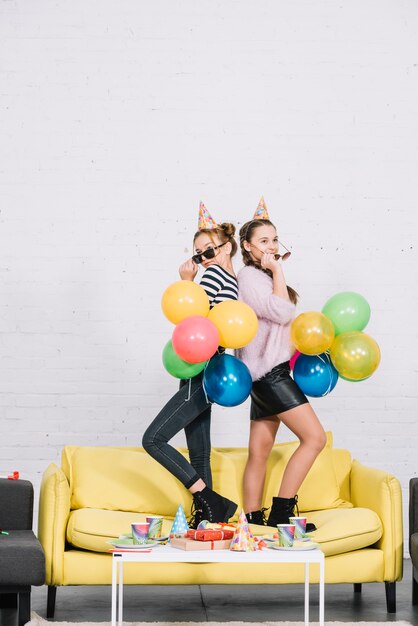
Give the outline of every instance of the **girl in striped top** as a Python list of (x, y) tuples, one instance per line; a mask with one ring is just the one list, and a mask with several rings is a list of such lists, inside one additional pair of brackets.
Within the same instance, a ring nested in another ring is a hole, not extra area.
[[(145, 450), (177, 478), (193, 495), (192, 519), (188, 524), (194, 529), (203, 518), (213, 522), (226, 522), (235, 512), (237, 505), (212, 490), (212, 478), (210, 464), (211, 443), (210, 438), (211, 404), (203, 387), (203, 372), (193, 378), (181, 381), (179, 390), (163, 408), (144, 433), (142, 443)], [(238, 286), (231, 260), (238, 248), (234, 238), (235, 228), (233, 224), (227, 223), (217, 225), (212, 218), (198, 221), (200, 229), (194, 236), (195, 254), (180, 266), (179, 273), (182, 280), (194, 280), (198, 271), (198, 265), (202, 264), (204, 271), (200, 284), (208, 295), (211, 308), (224, 300), (236, 300), (238, 296)], [(184, 428), (190, 459), (190, 463), (168, 442)]]

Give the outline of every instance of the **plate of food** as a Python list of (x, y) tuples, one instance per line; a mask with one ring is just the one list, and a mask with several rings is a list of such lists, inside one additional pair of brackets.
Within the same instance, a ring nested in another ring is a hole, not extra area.
[[(272, 534), (274, 535), (269, 535), (259, 536), (259, 539), (263, 539), (268, 542), (278, 542), (278, 535), (276, 534)], [(306, 542), (310, 542), (311, 540), (309, 536), (305, 536), (305, 537), (297, 539), (297, 541), (295, 538), (295, 541)]]
[(288, 547), (286, 546), (279, 546), (278, 543), (271, 543), (268, 547), (272, 549), (286, 551), (302, 551), (311, 550), (319, 548), (319, 544), (312, 542), (305, 542), (295, 541), (293, 545)]
[(126, 538), (121, 538), (109, 541), (109, 544), (116, 548), (125, 549), (136, 549), (134, 550), (148, 549), (159, 544), (153, 540), (147, 540), (147, 542), (143, 544), (134, 544), (132, 538), (124, 537)]
[[(159, 543), (159, 542), (163, 542), (168, 541), (169, 537), (169, 535), (165, 535), (167, 536), (163, 536), (156, 538), (156, 537), (151, 540)], [(130, 533), (124, 533), (120, 535), (120, 539), (124, 539), (129, 538), (127, 539), (132, 539), (132, 534)]]

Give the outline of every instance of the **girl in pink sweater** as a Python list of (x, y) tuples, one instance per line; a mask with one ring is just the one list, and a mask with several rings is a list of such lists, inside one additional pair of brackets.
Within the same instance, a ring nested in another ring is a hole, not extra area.
[[(244, 265), (238, 274), (239, 298), (253, 308), (258, 318), (259, 326), (256, 338), (248, 345), (237, 351), (237, 356), (248, 366), (253, 378), (251, 397), (251, 418), (248, 461), (244, 473), (244, 505), (248, 521), (257, 524), (265, 524), (262, 500), (267, 462), (281, 421), (298, 437), (300, 444), (287, 464), (277, 496), (273, 500), (267, 524), (274, 527), (279, 523), (288, 523), (297, 503), (297, 492), (312, 465), (326, 443), (326, 435), (308, 400), (290, 375), (289, 361), (294, 350), (290, 341), (290, 326), (295, 314), (297, 294), (292, 288), (287, 286), (280, 260), (291, 254), (279, 255), (279, 243), (275, 226), (270, 222), (263, 198), (252, 221), (246, 223), (240, 230), (240, 242)], [(313, 524), (308, 524), (307, 531), (316, 529)]]

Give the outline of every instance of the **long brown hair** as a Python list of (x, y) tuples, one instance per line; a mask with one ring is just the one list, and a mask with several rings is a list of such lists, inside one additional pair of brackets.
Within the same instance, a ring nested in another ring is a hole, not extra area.
[(236, 253), (238, 248), (237, 243), (234, 237), (236, 229), (234, 224), (225, 222), (217, 226), (217, 228), (211, 229), (202, 229), (196, 232), (193, 239), (193, 244), (198, 236), (203, 233), (207, 233), (214, 244), (213, 235), (216, 234), (219, 238), (222, 243), (231, 243), (231, 254), (230, 252), (231, 259)]
[[(253, 266), (268, 274), (272, 278), (272, 274), (271, 270), (262, 268), (259, 262), (254, 261), (249, 252), (245, 249), (244, 244), (245, 241), (250, 242), (254, 234), (254, 231), (259, 227), (263, 225), (272, 226), (276, 231), (276, 228), (270, 220), (264, 219), (259, 219), (255, 220), (252, 220), (244, 224), (239, 231), (241, 251), (244, 265)], [(293, 304), (297, 304), (299, 295), (291, 286), (287, 286), (288, 295), (290, 300)]]

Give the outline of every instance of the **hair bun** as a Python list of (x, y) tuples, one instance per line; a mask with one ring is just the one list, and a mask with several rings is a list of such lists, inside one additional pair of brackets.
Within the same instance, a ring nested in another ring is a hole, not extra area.
[(225, 222), (219, 225), (219, 228), (224, 231), (224, 232), (227, 237), (231, 237), (235, 236), (236, 228), (234, 224)]

